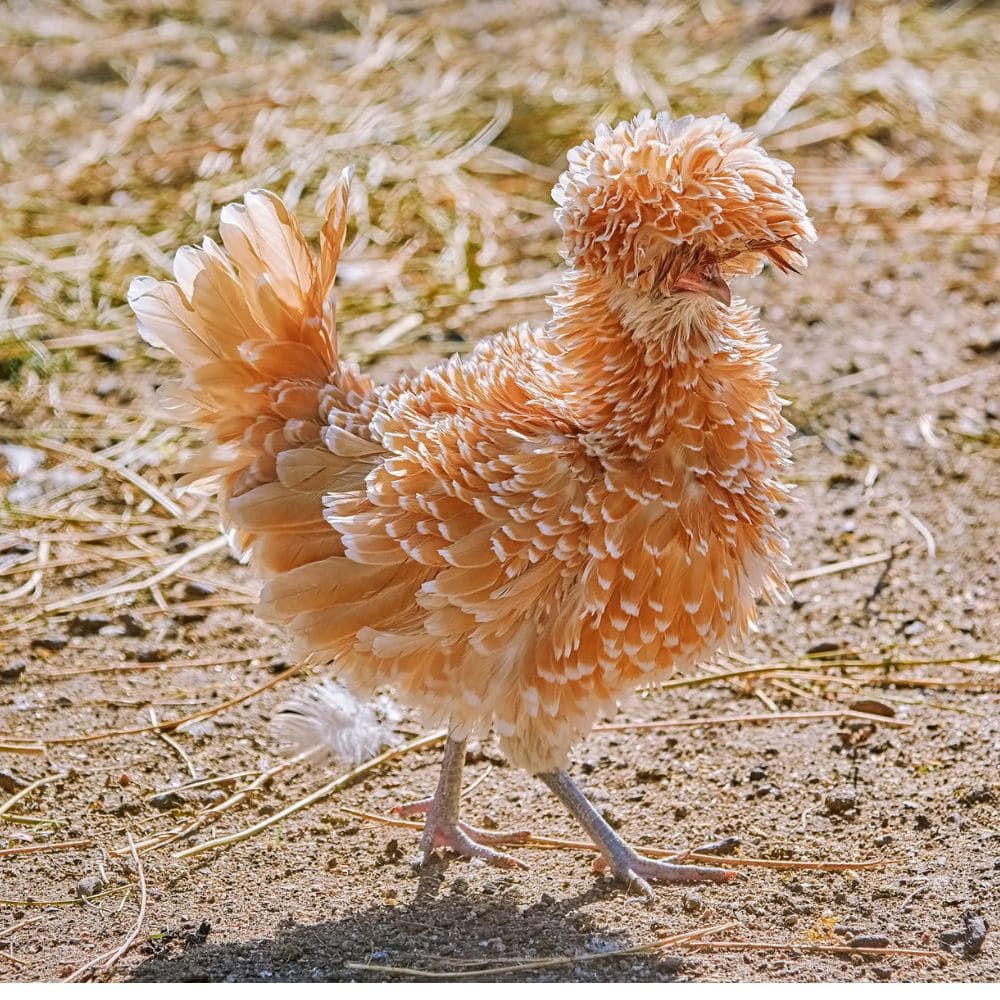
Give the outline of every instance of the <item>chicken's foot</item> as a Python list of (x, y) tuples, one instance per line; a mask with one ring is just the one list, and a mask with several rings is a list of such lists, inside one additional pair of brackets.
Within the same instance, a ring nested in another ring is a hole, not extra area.
[(680, 883), (727, 882), (737, 877), (736, 873), (725, 869), (678, 864), (643, 857), (620, 838), (598, 812), (565, 771), (557, 771), (538, 775), (581, 824), (594, 841), (606, 865), (615, 876), (650, 899), (655, 898), (648, 880)]
[(493, 866), (506, 868), (527, 867), (516, 858), (495, 849), (492, 845), (524, 843), (530, 835), (526, 832), (506, 832), (482, 830), (458, 820), (466, 742), (448, 737), (445, 744), (444, 753), (437, 789), (432, 797), (408, 805), (396, 806), (393, 812), (401, 816), (425, 814), (426, 820), (415, 865), (419, 867), (429, 863), (435, 848), (444, 847), (463, 857), (485, 861)]

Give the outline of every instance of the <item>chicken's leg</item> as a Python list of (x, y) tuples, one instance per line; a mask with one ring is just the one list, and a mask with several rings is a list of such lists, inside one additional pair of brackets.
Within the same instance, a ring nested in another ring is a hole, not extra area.
[(684, 883), (709, 882), (726, 882), (736, 877), (735, 872), (724, 869), (683, 865), (646, 858), (640, 855), (620, 838), (598, 812), (565, 771), (556, 771), (537, 775), (563, 803), (585, 829), (595, 843), (613, 874), (630, 886), (636, 888), (652, 900), (653, 894), (647, 880)]
[(514, 844), (524, 842), (530, 834), (524, 832), (507, 833), (481, 830), (459, 820), (459, 804), (465, 755), (466, 741), (447, 737), (437, 790), (431, 798), (407, 805), (396, 807), (393, 811), (399, 816), (427, 815), (416, 862), (419, 867), (428, 863), (436, 847), (446, 847), (461, 856), (485, 861), (495, 866), (504, 868), (527, 867), (517, 859), (495, 849), (491, 845)]

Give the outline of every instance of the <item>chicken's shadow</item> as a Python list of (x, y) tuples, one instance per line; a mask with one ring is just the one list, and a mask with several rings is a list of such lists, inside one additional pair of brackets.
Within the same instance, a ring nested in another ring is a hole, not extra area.
[[(417, 977), (379, 967), (393, 966), (452, 972), (523, 961), (582, 955), (595, 956), (639, 943), (625, 931), (612, 932), (592, 925), (580, 908), (617, 890), (601, 883), (579, 895), (557, 900), (547, 895), (524, 906), (502, 895), (440, 895), (440, 879), (430, 872), (422, 876), (414, 901), (393, 906), (383, 902), (339, 919), (308, 925), (285, 921), (272, 938), (214, 943), (193, 936), (184, 944), (175, 941), (131, 970), (128, 979), (140, 982), (302, 982), (411, 980)], [(676, 979), (680, 961), (668, 955), (609, 956), (602, 959), (571, 962), (548, 968), (474, 976), (475, 981), (670, 981)], [(638, 901), (623, 901), (624, 919)], [(350, 962), (370, 967), (352, 969)]]

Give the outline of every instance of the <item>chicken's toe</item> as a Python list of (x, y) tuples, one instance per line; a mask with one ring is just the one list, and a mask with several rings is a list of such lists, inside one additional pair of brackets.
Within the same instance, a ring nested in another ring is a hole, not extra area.
[[(523, 842), (525, 834), (515, 833), (510, 835), (481, 831), (460, 822), (455, 824), (437, 824), (432, 831), (425, 830), (415, 865), (420, 868), (429, 863), (436, 848), (442, 847), (461, 857), (483, 861), (495, 867), (508, 869), (519, 868), (526, 869), (527, 865), (511, 855), (495, 849), (491, 844), (498, 844)], [(502, 839), (506, 836), (519, 839)]]
[(484, 861), (494, 866), (505, 868), (528, 867), (517, 859), (494, 848), (498, 845), (524, 843), (531, 835), (525, 831), (506, 832), (481, 830), (459, 820), (462, 769), (465, 753), (465, 741), (450, 738), (446, 740), (444, 757), (438, 786), (433, 796), (405, 805), (397, 805), (392, 811), (397, 815), (405, 817), (422, 815), (426, 817), (415, 866), (421, 867), (429, 863), (436, 848), (443, 847), (462, 857)]
[(594, 871), (609, 870), (620, 880), (630, 887), (636, 889), (648, 898), (654, 898), (649, 881), (687, 884), (702, 883), (726, 883), (738, 877), (735, 871), (719, 868), (679, 864), (643, 857), (622, 842), (620, 850), (610, 846), (606, 847), (608, 854), (597, 858), (594, 863)]

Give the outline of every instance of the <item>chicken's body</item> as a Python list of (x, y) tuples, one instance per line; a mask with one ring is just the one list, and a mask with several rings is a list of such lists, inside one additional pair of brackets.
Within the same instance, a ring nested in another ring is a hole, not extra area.
[(141, 278), (130, 296), (145, 337), (174, 351), (187, 366), (185, 382), (172, 396), (182, 420), (207, 428), (210, 442), (189, 464), (191, 479), (218, 478), (224, 520), (265, 579), (260, 614), (287, 627), (299, 650), (364, 691), (390, 685), (431, 722), (446, 723), (455, 743), (494, 727), (511, 762), (555, 781), (571, 745), (618, 696), (696, 662), (749, 627), (758, 595), (779, 588), (783, 546), (776, 522), (788, 445), (765, 337), (745, 303), (731, 303), (722, 275), (756, 270), (766, 255), (785, 268), (812, 232), (788, 170), (727, 120), (640, 118), (576, 150), (557, 190), (568, 266), (549, 322), (540, 329), (518, 328), (484, 341), (471, 353), (381, 387), (337, 360), (330, 292), (343, 234), (347, 178), (333, 195), (318, 263), (278, 199), (261, 191), (223, 212), (223, 252), (213, 244), (178, 254), (177, 286)]

